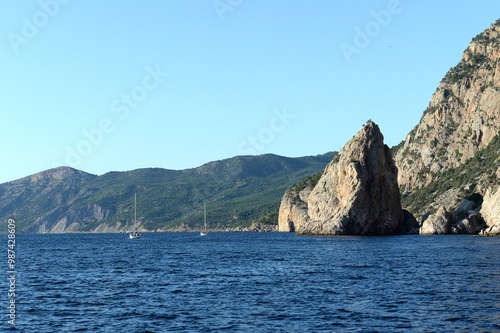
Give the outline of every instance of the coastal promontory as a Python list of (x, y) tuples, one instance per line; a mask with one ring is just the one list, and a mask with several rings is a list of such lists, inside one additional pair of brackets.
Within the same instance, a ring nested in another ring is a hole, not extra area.
[[(377, 124), (369, 120), (358, 133), (350, 140), (346, 144), (327, 167), (307, 198), (303, 197), (307, 202), (300, 200), (300, 207), (295, 207), (292, 203), (288, 211), (295, 214), (288, 213), (283, 207), (280, 213), (287, 216), (280, 216), (280, 230), (284, 231), (288, 227), (292, 226), (298, 234), (311, 235), (380, 235), (398, 233), (404, 220), (404, 215), (401, 207), (400, 196), (397, 180), (397, 169), (392, 158), (390, 150), (384, 143), (384, 139)], [(297, 225), (289, 217), (300, 217)]]

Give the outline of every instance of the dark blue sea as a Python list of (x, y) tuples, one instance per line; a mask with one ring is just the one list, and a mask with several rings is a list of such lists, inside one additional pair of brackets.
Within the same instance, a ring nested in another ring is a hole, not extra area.
[[(465, 236), (324, 237), (304, 237), (286, 233), (210, 233), (206, 238), (194, 233), (145, 233), (140, 240), (129, 240), (127, 234), (82, 234), (38, 235), (16, 234), (16, 331), (23, 332), (327, 332), (500, 332), (500, 239)], [(4, 282), (1, 331), (10, 331), (13, 326), (7, 323), (7, 299), (8, 283)], [(7, 249), (7, 236), (2, 234), (2, 241)], [(6, 259), (3, 281), (8, 277)]]

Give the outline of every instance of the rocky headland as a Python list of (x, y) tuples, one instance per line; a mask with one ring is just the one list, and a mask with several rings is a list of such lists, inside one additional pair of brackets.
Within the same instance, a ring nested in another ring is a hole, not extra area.
[[(212, 230), (274, 231), (278, 217), (278, 230), (306, 235), (379, 235), (407, 233), (500, 235), (500, 20), (473, 39), (463, 54), (460, 62), (447, 73), (437, 88), (419, 122), (400, 144), (390, 149), (383, 143), (383, 136), (378, 126), (370, 120), (332, 159), (333, 153), (299, 158), (290, 158), (269, 154), (257, 156), (239, 156), (225, 160), (211, 162), (194, 169), (174, 170), (152, 168), (121, 172), (111, 172), (98, 176), (66, 167), (55, 168), (0, 185), (0, 221), (16, 218), (19, 232), (47, 233), (81, 232), (124, 232), (134, 228), (143, 231), (191, 231), (199, 229), (202, 218), (200, 203), (210, 198)], [(136, 192), (140, 198), (137, 221), (133, 217), (133, 197)], [(0, 226), (0, 231), (7, 230), (5, 224)]]
[(426, 235), (443, 234), (471, 234), (500, 235), (500, 23), (500, 19), (484, 32), (475, 37), (463, 54), (461, 62), (446, 74), (433, 96), (419, 123), (398, 146), (392, 148), (393, 156), (384, 144), (382, 135), (375, 124), (370, 122), (352, 139), (347, 143), (319, 177), (313, 177), (288, 189), (282, 199), (279, 215), (279, 231), (293, 231), (299, 234), (330, 235), (344, 234), (357, 235), (373, 234), (418, 233)]
[(327, 235), (378, 235), (398, 233), (402, 231), (409, 231), (404, 222), (408, 219), (401, 206), (399, 189), (397, 182), (397, 171), (389, 148), (383, 143), (383, 136), (378, 126), (373, 121), (368, 121), (366, 125), (345, 145), (326, 168), (314, 187), (308, 186), (298, 191), (289, 190), (283, 198), (278, 222), (280, 231), (294, 231), (300, 234)]

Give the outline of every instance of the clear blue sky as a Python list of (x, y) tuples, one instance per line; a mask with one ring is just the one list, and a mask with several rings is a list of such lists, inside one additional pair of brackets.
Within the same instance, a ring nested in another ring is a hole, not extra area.
[(68, 165), (94, 174), (148, 167), (179, 169), (196, 167), (205, 163), (238, 155), (272, 153), (293, 157), (319, 154), (340, 149), (369, 118), (379, 124), (389, 146), (399, 143), (418, 122), (439, 82), (449, 68), (455, 66), (471, 39), (500, 17), (500, 0), (461, 1), (399, 0), (342, 1), (326, 0), (172, 0), (118, 1), (43, 0), (2, 2), (0, 10), (0, 105), (1, 111), (0, 184), (60, 165)]

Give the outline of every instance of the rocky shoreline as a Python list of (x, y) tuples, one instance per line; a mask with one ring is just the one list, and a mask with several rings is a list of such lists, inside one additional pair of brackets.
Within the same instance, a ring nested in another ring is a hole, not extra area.
[(411, 213), (401, 207), (401, 199), (397, 181), (398, 173), (389, 149), (383, 142), (383, 137), (377, 125), (369, 120), (358, 133), (348, 142), (326, 168), (316, 184), (311, 184), (300, 189), (292, 188), (287, 191), (281, 201), (278, 224), (278, 230), (282, 232), (294, 232), (299, 235), (380, 235), (403, 234), (437, 235), (452, 234), (478, 234), (484, 236), (500, 236), (500, 187), (488, 190), (484, 197), (478, 194), (466, 198), (451, 214), (443, 205), (435, 213), (424, 214), (419, 222)]
[(282, 199), (279, 214), (279, 231), (308, 235), (381, 235), (410, 233), (423, 235), (458, 234), (500, 235), (500, 19), (474, 39), (463, 53), (461, 62), (447, 73), (439, 85), (420, 121), (401, 144), (390, 149), (383, 143), (383, 137), (376, 124), (370, 121), (348, 142), (326, 168), (317, 182), (312, 179), (287, 190)]

